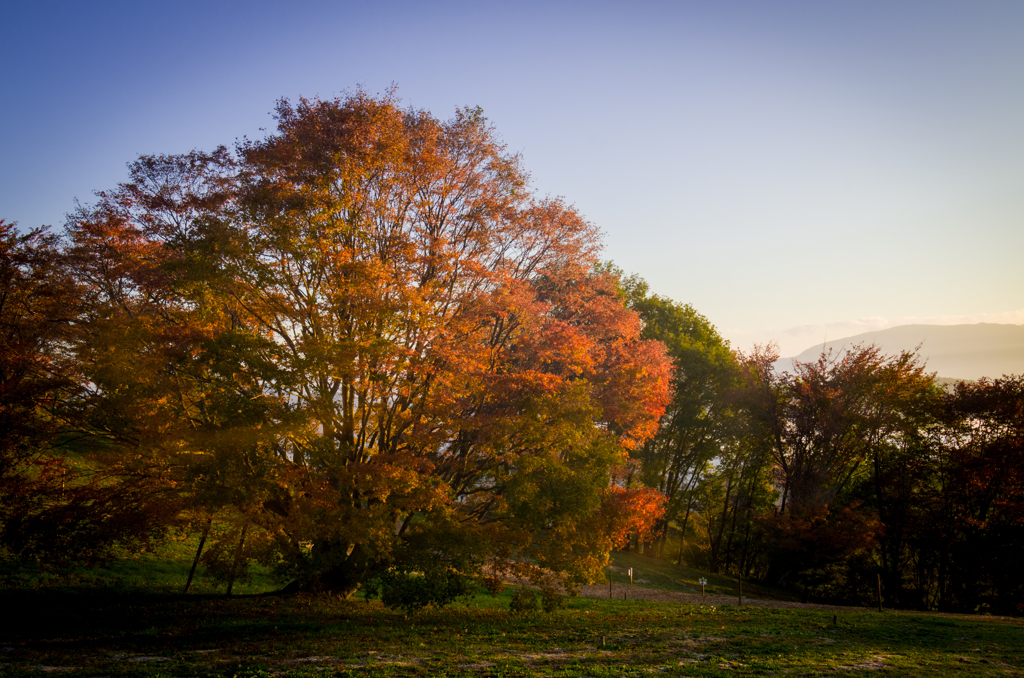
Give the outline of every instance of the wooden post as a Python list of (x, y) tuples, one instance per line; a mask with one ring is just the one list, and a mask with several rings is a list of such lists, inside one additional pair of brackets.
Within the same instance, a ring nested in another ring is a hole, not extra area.
[(833, 625), (835, 628), (838, 624), (837, 623), (837, 615), (834, 615), (833, 620)]
[(738, 605), (742, 607), (742, 573), (739, 574), (738, 581)]
[(882, 604), (882, 587), (881, 578), (880, 574), (877, 575), (878, 605), (878, 611), (881, 612), (883, 611)]
[(629, 574), (630, 582), (630, 586), (633, 586), (633, 568), (629, 568)]

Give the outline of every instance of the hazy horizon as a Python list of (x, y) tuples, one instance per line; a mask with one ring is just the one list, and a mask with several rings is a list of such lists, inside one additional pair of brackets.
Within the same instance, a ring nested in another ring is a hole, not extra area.
[(738, 334), (730, 337), (726, 331), (722, 331), (723, 336), (730, 341), (732, 347), (746, 352), (756, 344), (763, 346), (774, 342), (779, 348), (781, 357), (791, 358), (820, 345), (870, 332), (874, 332), (909, 325), (931, 325), (948, 326), (987, 323), (1013, 325), (1024, 325), (1024, 310), (995, 314), (979, 314), (972, 316), (897, 317), (893, 318), (870, 317), (847, 321), (797, 326), (776, 330), (765, 330), (754, 333)]
[(811, 363), (818, 360), (823, 351), (840, 355), (851, 347), (872, 345), (877, 346), (885, 356), (895, 356), (905, 351), (914, 352), (927, 372), (946, 379), (963, 379), (975, 381), (985, 377), (994, 379), (1011, 374), (1024, 374), (1024, 324), (975, 323), (950, 325), (910, 324), (834, 338), (809, 346), (798, 354), (782, 355), (776, 365), (778, 371), (793, 371), (796, 362)]

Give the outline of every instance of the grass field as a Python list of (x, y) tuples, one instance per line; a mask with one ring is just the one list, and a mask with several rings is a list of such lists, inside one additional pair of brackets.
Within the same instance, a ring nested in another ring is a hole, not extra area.
[[(154, 593), (177, 593), (182, 591), (192, 564), (198, 540), (196, 535), (182, 535), (168, 539), (156, 552), (122, 552), (119, 558), (104, 566), (93, 568), (75, 568), (58, 572), (50, 568), (22, 567), (0, 560), (0, 588), (15, 589), (59, 589), (78, 590), (98, 587), (123, 591)], [(252, 566), (250, 578), (234, 583), (233, 592), (240, 595), (264, 593), (281, 588), (281, 583), (274, 580), (266, 569), (257, 564)], [(189, 593), (202, 594), (225, 593), (225, 583), (209, 578), (200, 565)]]
[[(683, 593), (701, 593), (700, 578), (706, 579), (708, 583), (704, 591), (709, 595), (722, 595), (734, 597), (738, 594), (738, 583), (735, 577), (709, 573), (687, 567), (680, 567), (669, 561), (655, 559), (631, 553), (614, 553), (610, 577), (615, 584), (629, 584), (628, 569), (634, 568), (634, 585)], [(793, 600), (792, 596), (780, 590), (763, 586), (755, 582), (745, 581), (743, 585), (744, 597), (786, 600)]]
[(510, 591), (494, 599), (482, 593), (469, 603), (407, 617), (384, 609), (377, 602), (345, 601), (311, 597), (239, 597), (189, 596), (102, 591), (56, 592), (22, 590), (0, 593), (3, 616), (0, 674), (14, 676), (69, 670), (80, 676), (148, 675), (153, 676), (522, 676), (769, 675), (867, 675), (883, 668), (889, 675), (1015, 675), (1024, 663), (1024, 624), (1019, 620), (956, 617), (858, 610), (839, 612), (833, 626), (833, 612), (823, 610), (722, 607), (589, 599), (571, 599), (568, 609), (516, 618), (507, 613)]
[[(785, 609), (572, 598), (563, 610), (514, 617), (508, 611), (512, 588), (493, 598), (483, 592), (444, 611), (430, 610), (410, 616), (384, 609), (379, 602), (304, 596), (174, 594), (187, 572), (179, 556), (162, 561), (155, 555), (124, 560), (89, 578), (80, 572), (52, 581), (8, 577), (0, 596), (0, 675), (149, 676), (215, 676), (249, 678), (276, 676), (617, 676), (832, 675), (994, 676), (1019, 675), (1024, 667), (1024, 620), (861, 610)], [(621, 579), (629, 566), (646, 587), (657, 584), (692, 593), (698, 573), (637, 556), (619, 557), (612, 577)], [(729, 581), (708, 577), (721, 593), (728, 593)], [(270, 586), (270, 580), (256, 578), (250, 588)]]

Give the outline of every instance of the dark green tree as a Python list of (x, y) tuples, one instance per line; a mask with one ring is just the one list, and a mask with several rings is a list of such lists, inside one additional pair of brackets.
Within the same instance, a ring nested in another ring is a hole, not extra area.
[(662, 557), (671, 526), (675, 526), (681, 538), (678, 559), (682, 559), (687, 532), (693, 512), (707, 510), (700, 503), (699, 497), (714, 467), (713, 463), (738, 441), (731, 399), (738, 375), (738, 367), (728, 344), (708, 320), (691, 306), (648, 293), (648, 284), (637, 275), (625, 277), (619, 272), (621, 294), (631, 308), (639, 313), (643, 323), (643, 337), (664, 343), (673, 362), (672, 399), (659, 423), (658, 433), (639, 450), (640, 476), (645, 484), (658, 489), (666, 497), (666, 511), (656, 528), (654, 550)]

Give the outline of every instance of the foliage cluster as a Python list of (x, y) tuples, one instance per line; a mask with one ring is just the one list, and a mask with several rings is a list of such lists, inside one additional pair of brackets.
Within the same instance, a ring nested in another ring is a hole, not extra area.
[(657, 432), (639, 451), (636, 476), (665, 495), (666, 508), (648, 552), (788, 588), (806, 599), (861, 604), (875, 601), (880, 578), (887, 605), (925, 609), (1024, 613), (1024, 585), (1014, 571), (1024, 548), (1024, 376), (1011, 376), (942, 388), (913, 351), (887, 357), (876, 346), (852, 346), (809, 363), (798, 363), (793, 372), (776, 372), (777, 350), (761, 346), (748, 355), (732, 352), (711, 324), (692, 308), (648, 293), (645, 282), (635, 277), (621, 278), (620, 293), (642, 315), (645, 336), (663, 341), (674, 361), (673, 396)]
[(610, 548), (658, 518), (657, 495), (614, 485), (633, 450), (654, 433), (668, 397), (669, 362), (660, 343), (642, 337), (638, 314), (624, 307), (615, 277), (597, 267), (598, 230), (562, 200), (535, 197), (517, 155), (508, 154), (479, 109), (459, 109), (450, 121), (402, 107), (393, 92), (377, 98), (360, 91), (335, 100), (278, 104), (276, 131), (228, 150), (142, 157), (130, 166), (130, 179), (72, 214), (62, 237), (0, 224), (3, 265), (0, 438), (0, 542), (20, 559), (103, 559), (113, 546), (159, 540), (171, 526), (194, 525), (203, 534), (196, 559), (231, 585), (254, 560), (274, 567), (295, 589), (349, 595), (373, 579), (387, 601), (441, 605), (484, 571), (570, 584), (598, 577)]
[(360, 91), (332, 101), (279, 102), (275, 132), (229, 149), (143, 157), (130, 165), (130, 179), (71, 215), (62, 236), (0, 222), (0, 546), (24, 562), (100, 562), (118, 549), (143, 549), (179, 528), (202, 533), (186, 589), (199, 565), (232, 589), (256, 562), (275, 571), (293, 590), (348, 595), (367, 585), (388, 605), (408, 611), (447, 605), (481, 583), (497, 594), (506, 575), (554, 590), (601, 578), (610, 548), (627, 548), (785, 587), (807, 599), (861, 604), (874, 600), (881, 579), (887, 604), (924, 609), (1024, 613), (1024, 586), (1014, 566), (1024, 558), (1024, 376), (1009, 376), (941, 389), (913, 351), (887, 357), (875, 346), (852, 346), (779, 374), (773, 346), (738, 354), (695, 308), (651, 293), (645, 281), (599, 261), (598, 230), (563, 200), (536, 197), (518, 156), (508, 153), (479, 109), (461, 109), (448, 121)]

